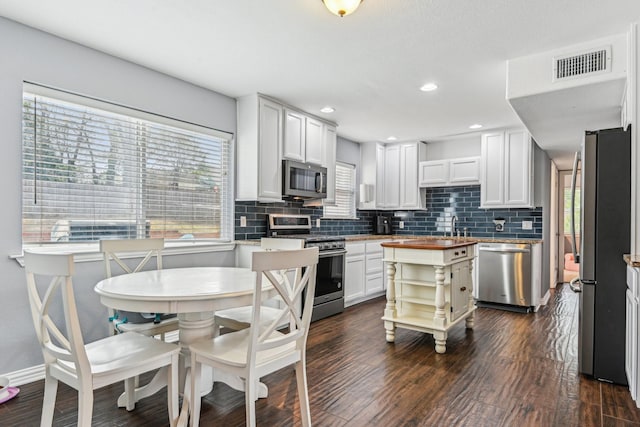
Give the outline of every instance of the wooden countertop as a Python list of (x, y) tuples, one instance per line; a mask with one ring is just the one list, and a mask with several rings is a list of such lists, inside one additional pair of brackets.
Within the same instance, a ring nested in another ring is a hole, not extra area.
[(464, 247), (474, 245), (477, 243), (473, 241), (446, 239), (408, 239), (408, 240), (384, 242), (380, 245), (384, 247), (397, 248), (414, 249), (431, 250), (444, 250), (454, 248)]
[(636, 254), (627, 254), (623, 255), (623, 258), (628, 265), (632, 267), (640, 267), (640, 255)]

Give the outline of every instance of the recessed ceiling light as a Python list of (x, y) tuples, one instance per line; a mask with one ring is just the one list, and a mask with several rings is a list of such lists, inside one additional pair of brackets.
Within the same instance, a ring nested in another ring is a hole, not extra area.
[(483, 127), (481, 124), (474, 124), (468, 127), (471, 129), (479, 129)]
[(334, 108), (329, 106), (324, 106), (320, 111), (323, 113), (332, 113), (336, 110)]
[(423, 91), (427, 92), (436, 90), (438, 87), (438, 85), (434, 83), (427, 83), (420, 88), (421, 91)]
[(389, 141), (395, 141), (398, 139), (394, 136), (390, 136), (386, 139)]

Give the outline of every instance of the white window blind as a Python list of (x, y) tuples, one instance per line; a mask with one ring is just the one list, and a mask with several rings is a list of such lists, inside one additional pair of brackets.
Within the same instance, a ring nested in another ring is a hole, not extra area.
[(144, 115), (154, 118), (150, 114), (88, 99), (76, 96), (70, 103), (68, 94), (61, 93), (62, 100), (25, 91), (23, 95), (23, 190), (22, 235), (24, 243), (93, 241), (105, 238), (129, 238), (162, 237), (166, 239), (218, 239), (229, 240), (232, 236), (231, 138), (228, 134), (157, 116), (157, 121), (139, 118)]
[(323, 216), (330, 218), (348, 218), (353, 219), (356, 217), (355, 198), (355, 166), (338, 162), (336, 165), (336, 179), (335, 206), (325, 206)]

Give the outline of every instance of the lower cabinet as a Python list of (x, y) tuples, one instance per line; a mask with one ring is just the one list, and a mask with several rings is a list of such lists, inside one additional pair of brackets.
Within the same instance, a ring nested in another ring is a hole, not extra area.
[(369, 299), (383, 295), (386, 288), (385, 284), (386, 280), (384, 272), (383, 251), (380, 243), (385, 240), (378, 240), (374, 241), (346, 243), (346, 267), (344, 289), (345, 287), (345, 306), (350, 306)]

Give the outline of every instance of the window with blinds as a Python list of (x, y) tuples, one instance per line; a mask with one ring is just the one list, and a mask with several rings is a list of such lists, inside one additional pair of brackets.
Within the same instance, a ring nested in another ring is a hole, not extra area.
[(217, 239), (228, 240), (232, 238), (231, 135), (214, 130), (106, 103), (61, 92), (60, 99), (27, 91), (26, 85), (23, 97), (23, 187), (22, 236), (24, 244), (51, 242), (85, 242), (103, 239), (161, 237), (168, 239)]
[(355, 194), (355, 166), (348, 164), (338, 162), (336, 165), (336, 179), (335, 202), (335, 206), (325, 206), (323, 216), (329, 218), (343, 218), (356, 219)]

